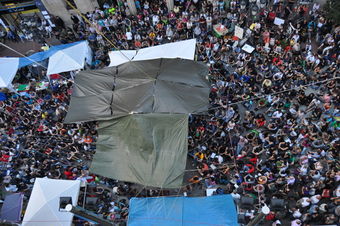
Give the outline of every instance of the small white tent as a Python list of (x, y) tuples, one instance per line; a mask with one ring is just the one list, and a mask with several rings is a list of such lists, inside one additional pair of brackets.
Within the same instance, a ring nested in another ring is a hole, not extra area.
[(85, 61), (90, 62), (91, 62), (91, 49), (90, 49), (87, 41), (85, 41), (78, 44), (58, 51), (52, 55), (49, 59), (48, 67), (47, 71), (47, 75), (55, 74), (63, 72), (71, 71), (81, 69), (85, 66)]
[(42, 178), (36, 178), (29, 202), (25, 212), (25, 215), (22, 224), (24, 226), (44, 226), (48, 225), (59, 226), (70, 226), (73, 218), (73, 214), (69, 212), (63, 211), (59, 211), (60, 197), (72, 197), (72, 205), (77, 205), (80, 187), (80, 180), (61, 180)]
[(19, 58), (11, 57), (3, 57), (1, 58), (0, 59), (0, 69), (1, 67), (0, 76), (0, 88), (11, 88), (12, 86), (12, 82), (17, 72), (19, 64)]
[(138, 50), (131, 50), (113, 51), (109, 52), (110, 62), (111, 62), (109, 66), (117, 66), (124, 63), (131, 61), (138, 61), (155, 59), (160, 58), (166, 58), (170, 59), (177, 58), (185, 59), (194, 60), (196, 44), (196, 39), (190, 39), (188, 40), (171, 43), (156, 46), (145, 48)]

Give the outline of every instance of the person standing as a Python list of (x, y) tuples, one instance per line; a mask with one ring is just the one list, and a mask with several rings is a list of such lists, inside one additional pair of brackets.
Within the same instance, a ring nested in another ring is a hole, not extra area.
[(71, 14), (71, 20), (72, 20), (74, 24), (78, 24), (79, 22), (79, 21), (78, 17), (73, 14)]
[(55, 19), (54, 24), (55, 24), (57, 29), (60, 30), (65, 29), (65, 24), (63, 20), (58, 16), (56, 16)]

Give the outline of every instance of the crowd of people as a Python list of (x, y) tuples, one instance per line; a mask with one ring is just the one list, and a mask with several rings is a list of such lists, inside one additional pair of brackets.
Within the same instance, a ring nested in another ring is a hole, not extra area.
[[(265, 205), (270, 205), (272, 199), (285, 199), (285, 207), (279, 211), (273, 211), (265, 217), (264, 225), (285, 225), (338, 224), (340, 217), (339, 128), (340, 124), (338, 76), (340, 59), (339, 51), (340, 41), (340, 25), (326, 17), (319, 4), (299, 4), (294, 0), (277, 0), (266, 2), (264, 7), (249, 3), (242, 9), (240, 0), (176, 0), (174, 9), (169, 12), (165, 1), (136, 0), (137, 15), (132, 15), (124, 1), (117, 5), (107, 5), (82, 15), (71, 15), (72, 25), (67, 27), (59, 17), (55, 21), (56, 27), (45, 32), (65, 43), (87, 39), (95, 53), (91, 70), (109, 65), (108, 51), (120, 49), (135, 49), (193, 38), (197, 40), (196, 60), (205, 62), (209, 66), (211, 87), (209, 98), (211, 106), (209, 111), (190, 115), (188, 146), (194, 169), (190, 169), (192, 178), (184, 182), (183, 192), (194, 195), (196, 190), (204, 190), (208, 188), (218, 188), (218, 193), (231, 193), (237, 204), (243, 196), (254, 197), (255, 203), (253, 210), (243, 210), (248, 220), (256, 216), (256, 210)], [(66, 73), (52, 81), (50, 88), (38, 90), (36, 80), (26, 76), (19, 77), (17, 81), (30, 84), (21, 94), (8, 95), (1, 103), (1, 178), (5, 192), (24, 192), (28, 200), (36, 176), (61, 179), (77, 179), (88, 182), (87, 196), (97, 198), (91, 209), (106, 218), (117, 221), (127, 220), (128, 211), (128, 198), (136, 196), (152, 196), (169, 195), (173, 191), (152, 189), (140, 190), (138, 186), (91, 174), (87, 169), (95, 151), (96, 131), (96, 122), (76, 124), (62, 124), (67, 112), (73, 81)], [(213, 28), (215, 24), (223, 25), (227, 30), (225, 35), (217, 35)], [(240, 39), (234, 36), (236, 25), (244, 29), (244, 37)], [(251, 54), (241, 49), (245, 42), (255, 48)], [(284, 24), (278, 25), (274, 23), (276, 17), (285, 19)], [(26, 75), (32, 68), (19, 72)], [(249, 11), (257, 9), (255, 16)]]

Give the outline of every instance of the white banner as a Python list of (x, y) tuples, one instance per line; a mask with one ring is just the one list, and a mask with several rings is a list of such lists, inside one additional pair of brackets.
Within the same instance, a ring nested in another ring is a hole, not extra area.
[(275, 25), (281, 25), (285, 23), (285, 20), (277, 17), (275, 17), (274, 22)]
[(239, 39), (243, 39), (244, 29), (238, 26), (235, 26), (235, 31), (234, 36), (238, 37)]
[(242, 48), (242, 50), (246, 51), (248, 53), (252, 53), (255, 49), (255, 48), (247, 44), (245, 44)]

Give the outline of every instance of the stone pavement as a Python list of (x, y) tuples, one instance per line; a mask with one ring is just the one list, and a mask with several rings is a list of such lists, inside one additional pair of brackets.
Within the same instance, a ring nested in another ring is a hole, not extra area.
[[(20, 53), (25, 55), (28, 52), (32, 50), (35, 52), (41, 50), (41, 44), (31, 41), (22, 42), (18, 42), (6, 41), (4, 44), (15, 50)], [(0, 46), (0, 57), (22, 57), (21, 55), (3, 46)]]
[[(14, 42), (6, 40), (6, 42), (4, 44), (15, 50), (20, 53), (25, 55), (26, 53), (34, 51), (34, 52), (41, 51), (41, 48), (42, 44), (33, 41), (29, 41), (21, 42), (23, 41), (15, 42)], [(22, 57), (21, 55), (1, 45), (0, 46), (0, 57)], [(45, 39), (45, 42), (49, 45), (57, 45), (61, 44), (59, 41), (54, 38), (50, 38), (52, 39)]]

